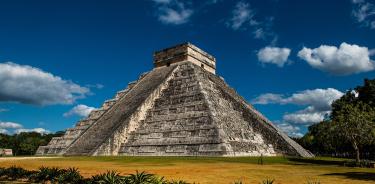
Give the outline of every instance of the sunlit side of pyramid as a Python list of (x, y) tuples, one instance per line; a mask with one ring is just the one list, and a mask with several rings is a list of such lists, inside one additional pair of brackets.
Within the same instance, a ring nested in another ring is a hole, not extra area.
[(308, 157), (314, 156), (283, 133), (226, 84), (224, 80), (215, 74), (216, 68), (216, 59), (190, 43), (185, 43), (154, 53), (154, 69), (142, 75), (137, 81), (130, 83), (126, 89), (117, 93), (113, 99), (104, 102), (103, 106), (98, 110), (91, 112), (87, 119), (79, 121), (74, 128), (67, 130), (64, 136), (53, 138), (48, 145), (39, 147), (37, 155), (64, 155), (68, 156), (79, 155), (124, 155), (147, 156), (266, 156), (286, 155)]

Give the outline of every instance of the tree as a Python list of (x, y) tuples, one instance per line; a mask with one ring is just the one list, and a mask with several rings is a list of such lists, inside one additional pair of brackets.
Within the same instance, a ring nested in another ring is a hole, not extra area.
[(374, 108), (375, 106), (375, 79), (372, 80), (366, 79), (364, 81), (364, 86), (358, 86), (356, 89), (356, 90), (358, 93), (358, 100), (368, 104), (372, 107)]
[(366, 104), (362, 102), (358, 102), (356, 103), (343, 103), (340, 108), (336, 112), (336, 113), (333, 117), (332, 122), (336, 133), (341, 136), (345, 138), (351, 145), (355, 152), (356, 158), (356, 162), (359, 163), (360, 161), (360, 150), (363, 145), (374, 143), (375, 137), (375, 109)]
[(34, 132), (22, 132), (18, 134), (9, 135), (5, 134), (0, 134), (0, 148), (8, 148), (13, 150), (13, 154), (16, 155), (34, 155), (39, 146), (43, 146), (48, 144), (52, 137), (56, 137), (64, 135), (65, 131), (59, 131), (54, 134), (42, 134)]

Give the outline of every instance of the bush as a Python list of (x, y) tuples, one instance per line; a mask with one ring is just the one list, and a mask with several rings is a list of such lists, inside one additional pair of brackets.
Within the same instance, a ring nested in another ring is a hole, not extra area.
[(50, 181), (52, 183), (57, 183), (57, 178), (61, 177), (59, 176), (65, 173), (66, 171), (62, 169), (56, 168), (58, 167), (54, 167), (48, 168), (50, 167), (42, 167), (44, 166), (40, 167), (38, 171), (36, 171), (31, 177), (30, 175), (30, 180), (34, 182), (41, 183), (45, 183), (48, 181)]
[(94, 183), (94, 184), (98, 183), (103, 184), (126, 184), (127, 182), (127, 178), (122, 176), (120, 176), (120, 174), (114, 171), (107, 171), (107, 172), (102, 174), (96, 175), (91, 178), (90, 183)]
[(138, 172), (137, 170), (135, 174), (130, 174), (125, 176), (121, 176), (118, 172), (114, 171), (107, 171), (106, 173), (95, 175), (88, 179), (84, 179), (77, 168), (62, 169), (55, 167), (41, 167), (36, 171), (28, 171), (20, 167), (13, 166), (9, 168), (0, 168), (0, 179), (2, 180), (9, 181), (28, 179), (29, 181), (34, 183), (69, 184), (189, 184), (186, 182), (181, 180), (173, 181), (175, 180), (169, 181), (164, 179), (164, 177), (159, 177), (155, 175), (144, 172)]
[(6, 169), (2, 167), (0, 167), (0, 180), (1, 178), (6, 176), (6, 171), (5, 173)]
[(166, 184), (190, 184), (187, 182), (182, 180), (178, 180), (178, 181), (173, 180), (171, 181), (167, 181)]
[(12, 181), (19, 179), (22, 179), (27, 178), (28, 174), (28, 171), (20, 167), (14, 166), (12, 166), (8, 168), (3, 170), (2, 172), (3, 177), (6, 176), (4, 177)]
[(265, 180), (264, 180), (260, 183), (263, 184), (273, 184), (274, 183), (274, 179), (267, 179)]
[(57, 181), (58, 183), (71, 184), (76, 184), (85, 183), (83, 178), (80, 174), (79, 170), (76, 168), (68, 168), (67, 170), (63, 170), (62, 174), (61, 174), (57, 177)]
[(153, 174), (150, 174), (143, 171), (144, 172), (139, 172), (137, 170), (135, 174), (130, 174), (128, 177), (128, 182), (132, 184), (148, 184), (150, 183), (155, 179)]

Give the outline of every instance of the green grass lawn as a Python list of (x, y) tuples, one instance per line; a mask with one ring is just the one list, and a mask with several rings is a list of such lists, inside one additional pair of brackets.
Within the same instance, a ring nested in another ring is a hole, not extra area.
[(235, 181), (243, 181), (243, 183), (252, 183), (257, 184), (261, 181), (268, 178), (275, 179), (276, 184), (290, 184), (298, 183), (303, 184), (310, 180), (320, 181), (323, 184), (330, 184), (375, 183), (375, 169), (369, 168), (353, 168), (343, 166), (347, 159), (343, 159), (320, 157), (308, 159), (280, 157), (263, 157), (263, 165), (260, 165), (260, 157), (238, 157), (234, 158), (224, 157), (127, 157), (123, 156), (117, 157), (112, 156), (108, 157), (74, 157), (22, 158), (6, 159), (0, 160), (0, 166), (5, 167), (15, 165), (23, 167), (27, 169), (37, 169), (41, 166), (55, 166), (64, 168), (71, 167), (77, 167), (85, 177), (104, 172), (108, 170), (115, 170), (123, 174), (135, 173), (135, 170), (144, 171), (164, 176), (168, 179), (182, 179), (190, 182), (203, 183), (232, 183)]

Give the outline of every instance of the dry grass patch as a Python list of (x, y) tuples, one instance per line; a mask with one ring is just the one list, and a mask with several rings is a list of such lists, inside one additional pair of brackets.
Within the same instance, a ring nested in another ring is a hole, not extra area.
[(168, 179), (179, 179), (191, 182), (206, 183), (223, 183), (228, 184), (240, 180), (244, 183), (258, 183), (266, 178), (275, 179), (275, 183), (280, 184), (300, 184), (307, 183), (308, 180), (318, 180), (323, 184), (349, 184), (356, 183), (360, 184), (371, 183), (375, 183), (375, 169), (365, 168), (352, 168), (340, 166), (341, 159), (322, 158), (298, 160), (279, 157), (264, 158), (264, 165), (257, 164), (259, 158), (251, 157), (234, 158), (170, 157), (62, 157), (58, 158), (33, 158), (11, 159), (0, 159), (0, 166), (7, 167), (14, 165), (20, 166), (26, 169), (36, 169), (41, 166), (68, 168), (69, 167), (75, 167), (79, 168), (83, 176), (87, 177), (110, 170), (115, 170), (123, 174), (133, 173), (137, 170), (141, 171), (145, 171), (159, 175), (164, 176)]

